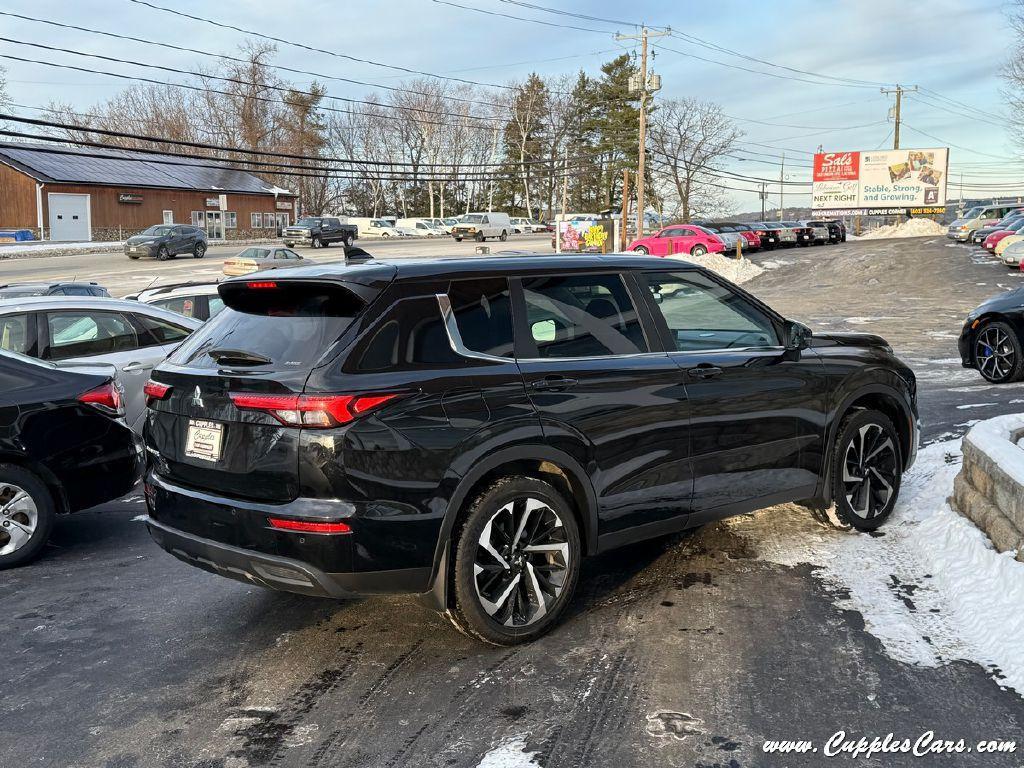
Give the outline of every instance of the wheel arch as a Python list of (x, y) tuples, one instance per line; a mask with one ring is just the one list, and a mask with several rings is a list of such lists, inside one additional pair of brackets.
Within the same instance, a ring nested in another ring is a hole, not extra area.
[(70, 503), (62, 483), (52, 471), (44, 464), (27, 457), (24, 453), (14, 452), (0, 448), (0, 464), (9, 464), (17, 466), (36, 475), (49, 491), (53, 500), (56, 512), (60, 514), (66, 514), (70, 512)]
[(583, 466), (569, 454), (550, 446), (537, 444), (525, 444), (505, 447), (490, 453), (461, 478), (448, 500), (434, 556), (429, 591), (423, 596), (427, 604), (438, 610), (447, 610), (450, 595), (449, 566), (452, 534), (467, 501), (498, 477), (516, 474), (546, 479), (560, 491), (569, 505), (580, 528), (583, 555), (597, 553), (598, 522), (596, 493)]
[(827, 506), (831, 503), (833, 453), (839, 427), (847, 415), (855, 410), (866, 409), (878, 410), (889, 418), (896, 429), (900, 444), (903, 472), (908, 469), (913, 460), (916, 447), (916, 417), (906, 397), (894, 386), (880, 382), (861, 386), (845, 395), (833, 412), (826, 431), (824, 466), (817, 497)]

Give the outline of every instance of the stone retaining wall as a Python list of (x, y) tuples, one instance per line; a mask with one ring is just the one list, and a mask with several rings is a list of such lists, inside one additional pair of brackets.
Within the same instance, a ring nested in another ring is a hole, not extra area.
[(987, 420), (975, 425), (963, 440), (963, 466), (954, 483), (954, 493), (950, 500), (951, 506), (973, 522), (988, 535), (998, 552), (1015, 552), (1018, 560), (1024, 562), (1024, 449), (1017, 445), (1018, 440), (1024, 438), (1024, 414), (1012, 414)]

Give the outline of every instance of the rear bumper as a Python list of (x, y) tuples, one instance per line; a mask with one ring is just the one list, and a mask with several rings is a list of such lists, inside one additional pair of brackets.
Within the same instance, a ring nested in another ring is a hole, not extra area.
[(229, 545), (184, 532), (159, 522), (147, 516), (145, 521), (152, 537), (159, 546), (182, 561), (201, 569), (239, 581), (273, 589), (320, 597), (343, 598), (380, 594), (415, 593), (425, 591), (423, 586), (430, 578), (430, 568), (417, 568), (387, 571), (355, 573), (350, 572), (334, 573), (325, 572), (299, 560), (268, 555)]

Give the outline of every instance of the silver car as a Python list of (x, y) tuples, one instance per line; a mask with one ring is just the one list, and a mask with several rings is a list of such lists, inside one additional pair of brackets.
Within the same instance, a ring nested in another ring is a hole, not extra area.
[(1013, 268), (1020, 268), (1021, 263), (1024, 258), (1024, 241), (1017, 241), (1008, 245), (998, 257), (1005, 266)]
[(117, 379), (125, 392), (126, 421), (136, 433), (141, 433), (146, 404), (143, 389), (151, 370), (157, 365), (193, 331), (201, 325), (200, 321), (139, 302), (97, 297), (40, 297), (0, 301), (0, 348), (52, 362), (58, 365), (85, 363), (106, 363), (115, 367)]

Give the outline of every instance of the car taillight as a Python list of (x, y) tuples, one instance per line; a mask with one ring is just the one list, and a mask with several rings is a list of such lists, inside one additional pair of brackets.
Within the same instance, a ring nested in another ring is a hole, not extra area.
[(236, 407), (243, 410), (253, 410), (268, 413), (284, 425), (320, 428), (326, 428), (346, 424), (395, 398), (396, 394), (377, 395), (270, 395), (243, 393), (229, 393), (230, 398)]
[(251, 281), (246, 283), (246, 286), (251, 289), (277, 289), (277, 283), (273, 281)]
[(322, 522), (304, 521), (282, 518), (276, 518), (270, 517), (268, 521), (271, 527), (281, 530), (327, 534), (344, 534), (351, 533), (351, 527), (343, 522)]
[(124, 415), (124, 404), (120, 389), (112, 380), (78, 396), (77, 400), (82, 403), (87, 404), (120, 416)]
[(145, 384), (143, 390), (148, 402), (150, 400), (163, 400), (169, 395), (172, 388), (171, 385), (167, 385), (150, 379)]

